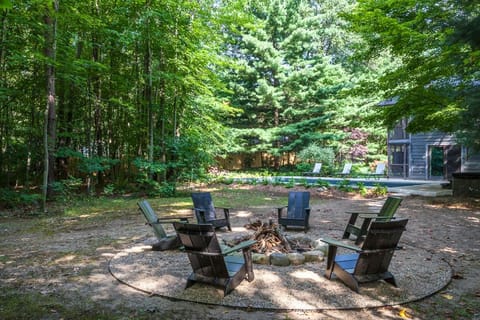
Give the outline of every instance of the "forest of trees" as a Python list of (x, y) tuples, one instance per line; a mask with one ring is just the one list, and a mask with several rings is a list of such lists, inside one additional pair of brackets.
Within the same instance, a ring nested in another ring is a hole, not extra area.
[[(0, 10), (0, 198), (10, 196), (12, 189), (42, 193), (46, 200), (59, 189), (82, 185), (90, 192), (103, 193), (106, 189), (121, 192), (131, 188), (173, 193), (178, 182), (201, 177), (219, 158), (239, 154), (265, 154), (271, 157), (263, 165), (276, 169), (291, 164), (282, 162), (283, 154), (298, 154), (309, 148), (330, 148), (334, 153), (336, 162), (351, 160), (365, 163), (385, 156), (386, 129), (404, 116), (413, 116), (410, 131), (418, 132), (436, 129), (457, 133), (464, 143), (473, 147), (480, 146), (479, 76), (480, 56), (479, 4), (471, 0), (420, 1), (326, 0), (223, 0), (137, 0), (127, 1), (105, 0), (78, 1), (68, 0), (1, 0)], [(391, 97), (400, 98), (393, 108), (378, 108), (378, 102)]]

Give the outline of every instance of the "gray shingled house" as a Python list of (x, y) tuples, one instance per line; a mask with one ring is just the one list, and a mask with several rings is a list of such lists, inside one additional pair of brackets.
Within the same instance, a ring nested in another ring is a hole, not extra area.
[[(414, 179), (437, 180), (451, 180), (452, 174), (462, 172), (480, 172), (480, 153), (474, 154), (471, 150), (457, 142), (454, 135), (441, 132), (431, 132), (411, 134), (407, 133), (405, 129), (408, 123), (408, 119), (402, 119), (393, 129), (388, 132), (387, 141), (388, 167), (388, 177), (394, 177)], [(379, 106), (395, 105), (396, 99), (382, 101)]]

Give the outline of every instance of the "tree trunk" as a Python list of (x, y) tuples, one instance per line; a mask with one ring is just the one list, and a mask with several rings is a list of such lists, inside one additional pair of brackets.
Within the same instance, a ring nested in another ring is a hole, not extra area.
[[(164, 79), (161, 79), (159, 86), (159, 96), (158, 100), (159, 108), (159, 123), (158, 125), (160, 129), (160, 138), (159, 140), (161, 153), (160, 155), (160, 159), (163, 164), (166, 164), (167, 160), (166, 149), (165, 151), (166, 145), (165, 141), (166, 137), (165, 119), (166, 115), (166, 83)], [(163, 53), (160, 49), (160, 68), (163, 68), (164, 64), (163, 63)], [(166, 173), (165, 169), (159, 178), (161, 182), (166, 180)]]
[(53, 12), (47, 6), (44, 18), (44, 22), (46, 26), (45, 41), (45, 55), (48, 61), (46, 66), (47, 84), (47, 102), (45, 112), (44, 137), (44, 148), (45, 154), (44, 163), (43, 198), (43, 211), (46, 212), (46, 200), (53, 195), (52, 183), (55, 181), (55, 173), (54, 169), (55, 161), (56, 125), (56, 117), (55, 72), (56, 44), (56, 18), (52, 16), (52, 12), (54, 16), (58, 11), (58, 0), (53, 1)]
[[(146, 21), (147, 24), (146, 29), (147, 29), (146, 44), (144, 60), (144, 70), (147, 77), (146, 85), (144, 93), (144, 98), (147, 103), (148, 129), (149, 140), (148, 153), (148, 161), (153, 164), (154, 158), (154, 139), (153, 116), (153, 109), (152, 82), (152, 54), (150, 34), (150, 20), (148, 17)], [(149, 170), (148, 174), (148, 178), (151, 179), (153, 178), (153, 172)], [(150, 5), (150, 1), (146, 0), (146, 4), (147, 10)]]
[[(8, 119), (9, 109), (6, 104), (0, 104), (0, 172), (0, 177), (5, 180), (1, 182), (0, 186), (8, 186), (8, 175), (9, 173), (7, 169), (8, 161), (4, 161), (4, 155), (6, 152), (8, 145), (8, 140), (9, 134), (8, 129), (9, 123)], [(6, 62), (5, 55), (6, 57), (6, 52), (4, 44), (6, 42), (7, 32), (7, 10), (3, 10), (1, 22), (0, 53), (0, 87), (6, 87)]]
[[(102, 104), (101, 100), (102, 96), (102, 91), (101, 78), (100, 74), (96, 73), (93, 77), (92, 84), (93, 82), (94, 108), (94, 118), (96, 154), (100, 160), (104, 155), (103, 137), (102, 118)], [(92, 42), (92, 58), (94, 62), (99, 63), (101, 62), (99, 41), (98, 36), (94, 31)], [(97, 183), (95, 189), (97, 195), (100, 195), (104, 190), (105, 183), (104, 178), (104, 174), (103, 170), (99, 170), (96, 172), (97, 178)], [(98, 16), (100, 16), (100, 12), (99, 5), (97, 1), (95, 1), (95, 11)]]

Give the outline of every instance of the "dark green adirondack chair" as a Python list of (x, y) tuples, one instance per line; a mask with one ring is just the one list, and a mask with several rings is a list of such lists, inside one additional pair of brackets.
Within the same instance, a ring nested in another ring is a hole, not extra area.
[(299, 227), (303, 228), (306, 233), (309, 227), (310, 208), (309, 206), (310, 192), (289, 192), (288, 197), (288, 205), (283, 207), (277, 208), (278, 214), (278, 224), (286, 228), (290, 226)]
[[(242, 242), (234, 247), (224, 250), (221, 249), (215, 231), (214, 226), (210, 224), (190, 224), (175, 222), (174, 227), (188, 257), (193, 271), (187, 280), (186, 288), (187, 288), (198, 282), (204, 283), (222, 288), (225, 296), (238, 286), (245, 279), (250, 282), (254, 280), (253, 264), (251, 253), (251, 246), (256, 243), (255, 239)], [(243, 255), (229, 255), (240, 250)]]
[[(359, 293), (359, 285), (360, 283), (384, 280), (392, 285), (397, 286), (394, 276), (388, 269), (394, 252), (398, 246), (398, 243), (408, 221), (408, 219), (397, 219), (386, 222), (373, 221), (368, 231), (364, 242), (362, 248), (346, 244), (342, 242), (330, 239), (321, 239), (329, 245), (328, 247), (327, 267), (325, 275), (327, 279), (332, 279), (333, 275), (340, 279), (343, 283), (353, 290)], [(337, 248), (342, 248), (354, 251), (356, 253), (337, 255)]]
[[(351, 215), (346, 227), (342, 239), (348, 239), (352, 235), (356, 237), (354, 243), (359, 244), (367, 233), (368, 228), (373, 220), (377, 220), (388, 221), (393, 218), (396, 211), (402, 202), (402, 198), (394, 197), (387, 197), (387, 198), (379, 212), (375, 213), (349, 212), (346, 212)], [(363, 219), (362, 224), (356, 225), (357, 219)]]
[(147, 200), (142, 200), (137, 203), (140, 210), (146, 218), (148, 225), (152, 226), (154, 233), (157, 238), (158, 242), (152, 245), (152, 249), (157, 251), (170, 250), (178, 248), (182, 245), (181, 244), (176, 234), (171, 235), (167, 235), (162, 225), (163, 224), (170, 224), (176, 221), (188, 222), (188, 218), (181, 217), (175, 218), (170, 217), (166, 218), (159, 218), (155, 213), (151, 206)]
[[(196, 217), (199, 224), (212, 224), (216, 228), (227, 227), (228, 231), (232, 231), (230, 221), (229, 208), (223, 208), (215, 207), (210, 192), (196, 192), (191, 194), (192, 199), (194, 208), (193, 209)], [(219, 211), (222, 214), (218, 214)]]

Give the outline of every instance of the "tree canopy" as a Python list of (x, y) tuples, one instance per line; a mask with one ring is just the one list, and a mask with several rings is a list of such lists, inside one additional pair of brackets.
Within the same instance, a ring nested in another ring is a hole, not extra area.
[(355, 32), (361, 34), (366, 44), (363, 49), (356, 52), (359, 58), (366, 59), (387, 53), (398, 62), (388, 69), (379, 80), (364, 88), (371, 90), (381, 89), (386, 99), (391, 98), (397, 99), (395, 105), (383, 109), (385, 122), (391, 126), (403, 117), (412, 117), (407, 130), (413, 132), (427, 132), (433, 130), (439, 130), (450, 133), (457, 133), (470, 146), (480, 148), (478, 125), (480, 121), (479, 106), (479, 79), (480, 55), (478, 38), (480, 6), (479, 1), (463, 0), (436, 1), (432, 0), (414, 1), (407, 0), (397, 1), (386, 1), (359, 0), (355, 10), (347, 16)]
[[(2, 0), (0, 6), (0, 187), (29, 189), (42, 185), (45, 192), (59, 192), (74, 185), (84, 185), (89, 192), (140, 190), (173, 193), (177, 182), (201, 177), (219, 158), (238, 153), (269, 155), (266, 166), (290, 165), (291, 156), (306, 150), (333, 150), (336, 163), (348, 160), (368, 162), (385, 156), (386, 130), (381, 121), (389, 125), (406, 116), (411, 116), (409, 130), (416, 132), (437, 129), (455, 133), (470, 146), (480, 146), (479, 39), (479, 5), (476, 1), (344, 0), (337, 1), (287, 0), (117, 1), (29, 0), (21, 1)], [(386, 98), (396, 98), (396, 106), (379, 108), (377, 103)]]
[[(237, 68), (228, 73), (226, 80), (232, 90), (231, 101), (233, 105), (243, 111), (234, 118), (227, 119), (235, 141), (236, 151), (249, 152), (263, 151), (276, 156), (289, 152), (298, 152), (312, 143), (334, 147), (340, 155), (343, 151), (351, 155), (352, 144), (347, 150), (341, 150), (350, 138), (350, 132), (357, 130), (363, 131), (366, 137), (372, 136), (364, 141), (374, 141), (380, 135), (372, 129), (375, 125), (359, 120), (372, 114), (374, 110), (364, 97), (352, 95), (348, 92), (360, 84), (359, 79), (372, 77), (374, 70), (351, 59), (355, 48), (360, 39), (347, 28), (348, 24), (341, 15), (354, 7), (354, 1), (282, 1), (256, 1), (244, 10), (252, 16), (254, 23), (248, 26), (242, 25), (238, 26), (230, 39), (227, 54), (237, 62)], [(367, 99), (374, 100), (375, 94)], [(365, 159), (364, 153), (358, 159)]]
[(221, 149), (222, 127), (217, 117), (229, 109), (212, 94), (222, 88), (215, 71), (222, 62), (218, 54), (222, 30), (222, 8), (217, 8), (217, 1), (136, 1), (120, 2), (104, 0), (82, 2), (65, 0), (61, 1), (30, 1), (14, 2), (10, 9), (1, 10), (0, 49), (0, 175), (4, 185), (38, 185), (44, 162), (42, 143), (45, 104), (49, 95), (48, 116), (45, 121), (50, 131), (47, 138), (54, 177), (49, 178), (48, 187), (53, 189), (55, 181), (81, 176), (90, 186), (102, 193), (107, 183), (126, 186), (131, 182), (151, 184), (174, 182), (185, 173), (196, 174), (204, 168), (195, 163), (211, 163)]

